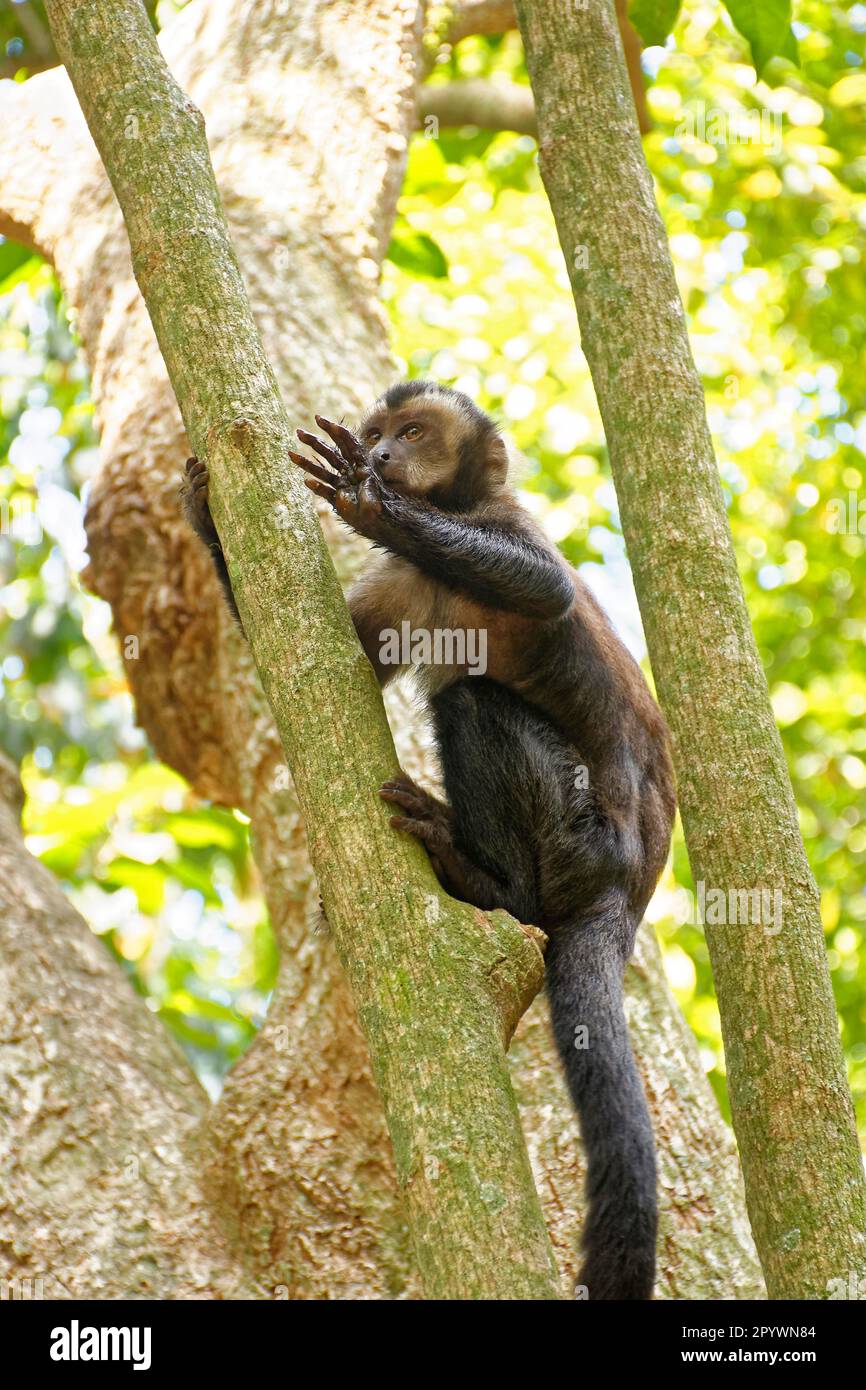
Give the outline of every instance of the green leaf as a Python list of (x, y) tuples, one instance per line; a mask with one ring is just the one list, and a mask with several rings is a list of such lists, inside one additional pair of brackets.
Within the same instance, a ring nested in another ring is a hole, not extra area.
[(217, 847), (233, 851), (244, 844), (244, 831), (240, 824), (228, 817), (211, 810), (196, 812), (180, 813), (166, 817), (165, 828), (179, 844), (190, 848)]
[(8, 293), (20, 280), (25, 279), (42, 264), (42, 259), (28, 248), (14, 241), (2, 240), (0, 244), (0, 294)]
[(726, 7), (735, 26), (750, 44), (754, 66), (759, 76), (772, 57), (783, 57), (794, 63), (798, 63), (798, 52), (796, 39), (791, 29), (791, 0), (743, 0), (725, 0)]
[(430, 278), (446, 278), (448, 273), (448, 262), (439, 245), (430, 237), (425, 234), (415, 232), (406, 223), (395, 229), (387, 254), (387, 258), (409, 273), (426, 276)]
[(628, 11), (630, 20), (646, 46), (662, 46), (672, 30), (681, 7), (681, 0), (630, 0)]

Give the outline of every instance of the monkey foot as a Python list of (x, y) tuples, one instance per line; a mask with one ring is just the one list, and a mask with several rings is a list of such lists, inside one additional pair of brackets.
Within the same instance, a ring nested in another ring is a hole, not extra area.
[(419, 787), (409, 778), (404, 775), (385, 782), (380, 789), (380, 797), (405, 811), (409, 817), (426, 822), (440, 820), (450, 827), (451, 817), (450, 808), (431, 794)]
[(380, 789), (381, 798), (407, 814), (392, 816), (390, 823), (395, 828), (413, 835), (425, 845), (441, 882), (446, 862), (454, 851), (451, 827), (451, 813), (448, 807), (404, 775), (385, 782)]
[(390, 822), (393, 827), (411, 834), (425, 845), (435, 873), (446, 892), (484, 910), (505, 906), (506, 901), (500, 884), (470, 859), (455, 845), (453, 835), (453, 814), (450, 807), (419, 787), (404, 775), (383, 783), (379, 796), (407, 814), (392, 817)]
[(180, 489), (181, 502), (189, 523), (206, 544), (218, 544), (218, 535), (210, 512), (208, 494), (209, 482), (207, 466), (194, 456), (186, 461), (186, 475)]

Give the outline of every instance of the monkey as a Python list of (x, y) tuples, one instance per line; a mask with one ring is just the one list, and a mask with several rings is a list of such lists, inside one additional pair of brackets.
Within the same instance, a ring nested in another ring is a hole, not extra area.
[[(356, 432), (316, 415), (328, 441), (299, 428), (296, 436), (316, 457), (289, 451), (308, 487), (378, 551), (347, 597), (359, 640), (383, 686), (413, 662), (389, 659), (383, 637), (408, 622), (412, 631), (485, 632), (486, 669), (473, 670), (459, 649), (414, 670), (429, 711), (442, 771), (444, 802), (401, 774), (379, 789), (394, 812), (392, 826), (421, 840), (444, 891), (483, 910), (500, 908), (547, 934), (545, 981), (555, 1039), (587, 1154), (586, 1207), (578, 1288), (593, 1300), (647, 1300), (653, 1296), (657, 1223), (655, 1148), (649, 1112), (629, 1039), (623, 1004), (623, 977), (643, 915), (667, 857), (676, 805), (668, 728), (641, 672), (589, 589), (524, 509), (508, 481), (508, 453), (499, 427), (468, 396), (432, 381), (395, 383), (366, 411)], [(210, 549), (232, 611), (238, 614), (222, 552), (208, 508), (206, 466), (190, 459), (184, 493), (185, 514)]]

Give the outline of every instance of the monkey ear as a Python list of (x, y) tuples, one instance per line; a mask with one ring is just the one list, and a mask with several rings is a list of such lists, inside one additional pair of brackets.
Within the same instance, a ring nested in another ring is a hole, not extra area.
[(487, 460), (490, 473), (492, 477), (497, 483), (504, 484), (507, 479), (509, 464), (509, 459), (505, 442), (501, 436), (497, 434), (491, 439), (488, 449)]

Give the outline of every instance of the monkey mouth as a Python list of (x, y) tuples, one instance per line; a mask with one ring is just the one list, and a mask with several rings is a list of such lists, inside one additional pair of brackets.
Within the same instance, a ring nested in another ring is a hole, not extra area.
[(401, 491), (407, 487), (409, 482), (405, 469), (400, 466), (387, 466), (380, 469), (380, 475), (383, 481), (390, 487), (397, 491)]

